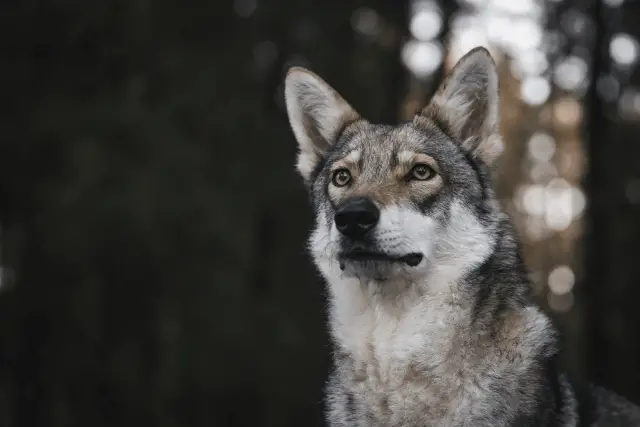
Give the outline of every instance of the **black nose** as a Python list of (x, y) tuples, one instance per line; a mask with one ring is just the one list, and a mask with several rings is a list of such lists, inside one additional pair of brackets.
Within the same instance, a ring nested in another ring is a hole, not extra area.
[(352, 199), (343, 204), (336, 213), (334, 219), (338, 230), (347, 237), (354, 238), (362, 237), (365, 233), (374, 228), (378, 223), (380, 215), (380, 211), (370, 199), (362, 197)]

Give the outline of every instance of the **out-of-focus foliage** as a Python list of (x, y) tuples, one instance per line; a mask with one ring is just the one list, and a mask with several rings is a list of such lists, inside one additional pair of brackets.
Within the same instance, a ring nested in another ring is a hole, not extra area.
[(296, 147), (283, 110), (282, 79), (290, 65), (308, 65), (341, 92), (365, 117), (379, 122), (406, 118), (423, 106), (448, 67), (474, 44), (489, 46), (500, 64), (503, 90), (503, 129), (508, 149), (495, 178), (503, 201), (521, 232), (541, 302), (558, 317), (568, 336), (568, 360), (577, 372), (640, 399), (638, 290), (640, 225), (638, 122), (640, 108), (635, 67), (638, 55), (637, 4), (608, 0), (594, 9), (588, 2), (519, 0), (310, 2), (299, 0), (237, 0), (226, 2), (117, 1), (72, 2), (44, 1), (9, 2), (0, 12), (5, 103), (0, 151), (0, 424), (4, 426), (218, 426), (322, 426), (322, 396), (331, 351), (325, 330), (324, 288), (304, 249), (311, 218), (304, 189), (293, 168)]

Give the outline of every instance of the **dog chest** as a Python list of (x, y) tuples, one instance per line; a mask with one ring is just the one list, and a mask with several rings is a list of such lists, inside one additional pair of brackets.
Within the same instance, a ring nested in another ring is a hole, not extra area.
[[(522, 401), (529, 400), (534, 387), (527, 385), (534, 354), (540, 354), (535, 349), (540, 326), (536, 324), (537, 313), (526, 310), (508, 317), (509, 333), (500, 337), (500, 342), (479, 335), (470, 329), (461, 312), (446, 306), (433, 304), (436, 309), (409, 311), (407, 316), (390, 318), (363, 312), (363, 322), (348, 335), (352, 340), (339, 342), (349, 357), (337, 362), (342, 364), (343, 383), (353, 396), (355, 409), (365, 426), (379, 426), (396, 425), (405, 427), (430, 425), (435, 426), (447, 426), (476, 419), (476, 425), (502, 425), (492, 418), (495, 402), (501, 402), (503, 421), (511, 418)], [(350, 330), (344, 327), (343, 333)]]
[(412, 425), (412, 419), (423, 421), (428, 412), (433, 414), (427, 418), (440, 419), (446, 416), (458, 394), (463, 380), (456, 371), (461, 361), (452, 356), (452, 345), (456, 329), (451, 310), (436, 305), (428, 312), (418, 308), (401, 317), (389, 316), (373, 310), (362, 312), (334, 331), (339, 345), (348, 356), (348, 369), (342, 371), (350, 378), (343, 378), (358, 404), (367, 416), (379, 421), (381, 425)]

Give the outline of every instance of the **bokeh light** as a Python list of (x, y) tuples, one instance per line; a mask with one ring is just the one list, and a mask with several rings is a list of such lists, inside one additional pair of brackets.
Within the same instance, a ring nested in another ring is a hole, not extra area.
[(402, 60), (411, 72), (418, 77), (425, 77), (431, 75), (439, 67), (443, 60), (443, 48), (436, 42), (422, 42), (413, 40), (406, 43), (402, 51)]
[(579, 57), (575, 56), (568, 56), (560, 61), (556, 66), (554, 72), (554, 81), (558, 87), (567, 91), (576, 91), (584, 87), (587, 83), (586, 76), (587, 78), (588, 66), (586, 61)]
[(614, 35), (611, 39), (609, 50), (611, 57), (616, 64), (623, 66), (629, 66), (635, 63), (638, 57), (638, 42), (631, 36), (628, 34), (620, 33)]
[(253, 14), (257, 8), (257, 0), (234, 0), (233, 6), (235, 11), (237, 15), (243, 18), (247, 18)]
[(374, 37), (379, 34), (381, 25), (379, 15), (375, 10), (365, 7), (354, 10), (352, 15), (351, 22), (352, 27), (359, 33), (365, 36)]
[(435, 38), (440, 33), (443, 24), (442, 19), (442, 13), (433, 2), (419, 2), (414, 5), (415, 10), (410, 20), (409, 29), (414, 38), (421, 41), (429, 41)]
[(599, 95), (604, 101), (609, 102), (615, 101), (618, 97), (620, 92), (620, 82), (612, 75), (609, 74), (601, 76), (597, 81), (596, 84), (597, 91)]
[(575, 281), (575, 276), (571, 267), (564, 265), (555, 267), (549, 274), (548, 279), (548, 284), (550, 291), (557, 295), (565, 295), (572, 291)]
[(545, 103), (551, 94), (551, 86), (548, 80), (541, 76), (530, 76), (523, 79), (521, 89), (521, 96), (523, 101), (533, 106), (541, 105)]
[(528, 152), (531, 157), (541, 162), (550, 162), (556, 150), (556, 143), (553, 137), (547, 133), (543, 132), (535, 132), (530, 138), (528, 144)]
[(550, 308), (556, 312), (561, 313), (565, 313), (569, 311), (573, 307), (575, 300), (573, 293), (569, 293), (561, 295), (558, 295), (550, 291), (547, 295), (548, 304)]
[(633, 178), (627, 182), (625, 190), (625, 195), (628, 201), (633, 204), (640, 204), (640, 178)]

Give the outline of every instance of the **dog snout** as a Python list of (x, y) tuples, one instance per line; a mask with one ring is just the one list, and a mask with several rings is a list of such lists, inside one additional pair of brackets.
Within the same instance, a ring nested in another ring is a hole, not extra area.
[(349, 200), (342, 205), (335, 214), (334, 219), (337, 228), (343, 235), (354, 239), (363, 237), (369, 231), (376, 227), (380, 217), (380, 212), (376, 205), (368, 198), (361, 197)]

